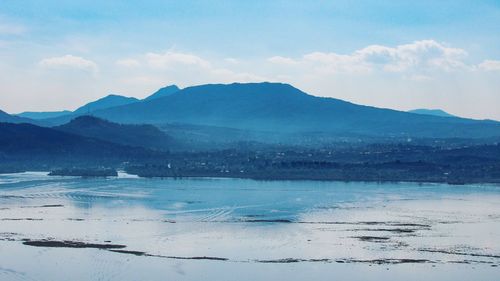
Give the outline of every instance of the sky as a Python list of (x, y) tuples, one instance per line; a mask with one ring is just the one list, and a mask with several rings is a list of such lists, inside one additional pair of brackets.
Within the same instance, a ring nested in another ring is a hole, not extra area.
[(466, 1), (462, 0), (418, 1), (156, 1), (0, 0), (0, 109), (12, 113), (31, 111), (73, 110), (85, 103), (112, 93), (144, 98), (162, 86), (173, 84), (183, 87), (209, 83), (253, 82), (268, 81), (289, 83), (312, 95), (338, 98), (360, 104), (403, 110), (419, 108), (439, 108), (456, 115), (478, 119), (500, 119), (500, 1)]

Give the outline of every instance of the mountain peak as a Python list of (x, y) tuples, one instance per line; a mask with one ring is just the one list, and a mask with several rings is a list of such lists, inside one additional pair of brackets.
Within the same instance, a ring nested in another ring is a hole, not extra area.
[(247, 94), (256, 95), (265, 95), (272, 94), (276, 96), (297, 95), (309, 95), (304, 92), (296, 88), (289, 84), (284, 83), (272, 82), (261, 82), (241, 83), (235, 82), (237, 83), (225, 84), (208, 84), (189, 87), (182, 90), (183, 93), (209, 93), (228, 94), (249, 95)]
[(106, 96), (100, 99), (103, 100), (101, 99), (112, 98), (128, 98), (121, 95), (112, 93), (111, 93)]
[(179, 91), (180, 89), (178, 86), (174, 85), (169, 85), (162, 88), (161, 88), (151, 95), (145, 98), (144, 100), (150, 100), (154, 99), (168, 96), (175, 93)]
[(94, 111), (101, 109), (117, 106), (125, 105), (139, 101), (138, 99), (131, 97), (127, 97), (115, 94), (111, 94), (92, 102), (88, 103), (74, 111), (74, 113), (81, 114)]
[(106, 120), (90, 115), (81, 115), (83, 116), (79, 116), (71, 120), (68, 124), (77, 125), (88, 125), (101, 124), (112, 123)]
[(444, 117), (457, 117), (457, 116), (450, 114), (440, 109), (427, 109), (421, 108), (423, 109), (419, 109), (409, 110), (408, 112), (417, 114), (428, 115)]

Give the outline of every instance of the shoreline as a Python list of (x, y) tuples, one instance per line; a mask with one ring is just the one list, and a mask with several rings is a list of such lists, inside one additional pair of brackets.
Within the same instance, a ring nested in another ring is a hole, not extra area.
[(342, 180), (344, 179), (330, 179), (308, 178), (267, 178), (251, 177), (223, 176), (196, 176), (192, 175), (188, 176), (143, 176), (137, 175), (138, 178), (149, 179), (242, 179), (258, 181), (297, 181), (326, 182), (361, 183), (404, 183), (427, 184), (437, 184), (460, 185), (471, 185), (475, 184), (482, 185), (489, 185), (500, 186), (500, 181), (475, 181), (455, 183), (456, 182), (439, 181), (417, 180), (378, 180), (356, 179)]
[(407, 180), (403, 179), (399, 180), (381, 179), (350, 179), (332, 178), (296, 177), (265, 177), (243, 176), (228, 175), (224, 176), (218, 175), (199, 175), (177, 176), (143, 176), (136, 174), (127, 172), (123, 170), (117, 169), (118, 175), (116, 176), (97, 176), (75, 175), (50, 175), (51, 171), (28, 170), (24, 171), (5, 173), (0, 171), (0, 175), (11, 175), (27, 173), (44, 173), (49, 177), (78, 178), (86, 179), (105, 178), (114, 178), (118, 179), (122, 178), (133, 179), (190, 179), (194, 180), (205, 179), (235, 179), (261, 181), (280, 181), (299, 182), (303, 181), (318, 182), (332, 182), (355, 183), (395, 183), (430, 184), (445, 184), (453, 186), (472, 185), (477, 185), (500, 186), (500, 181), (476, 181), (454, 182), (434, 180)]

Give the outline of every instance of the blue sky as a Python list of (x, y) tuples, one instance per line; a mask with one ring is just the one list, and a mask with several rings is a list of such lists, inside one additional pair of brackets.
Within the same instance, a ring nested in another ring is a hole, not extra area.
[(337, 97), (358, 103), (404, 110), (421, 107), (442, 108), (452, 113), (468, 117), (500, 119), (500, 26), (500, 1), (355, 1), (256, 1), (25, 1), (3, 0), (0, 5), (0, 108), (12, 113), (28, 110), (73, 109), (83, 103), (113, 92), (142, 98), (161, 86), (174, 83), (182, 87), (204, 83), (221, 83), (271, 80), (290, 83), (314, 95)]

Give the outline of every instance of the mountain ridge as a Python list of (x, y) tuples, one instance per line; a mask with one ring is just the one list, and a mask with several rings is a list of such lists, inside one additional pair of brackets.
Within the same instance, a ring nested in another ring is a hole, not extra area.
[(352, 133), (394, 136), (403, 135), (419, 137), (434, 137), (441, 133), (443, 137), (456, 137), (473, 135), (482, 136), (500, 135), (500, 123), (493, 121), (480, 121), (456, 117), (450, 118), (416, 114), (389, 109), (384, 109), (368, 106), (359, 105), (338, 99), (312, 96), (288, 84), (264, 82), (259, 83), (210, 84), (188, 87), (166, 97), (95, 111), (95, 115), (112, 121), (124, 123), (186, 123), (198, 125), (218, 126), (250, 130), (261, 130), (290, 132), (325, 131), (333, 134)]
[(168, 96), (175, 93), (179, 91), (181, 89), (176, 85), (168, 85), (170, 86), (163, 87), (159, 89), (155, 92), (147, 97), (142, 100), (150, 100), (163, 97)]
[(52, 118), (70, 114), (73, 112), (68, 110), (63, 110), (61, 111), (53, 111), (45, 112), (27, 111), (16, 114), (13, 114), (16, 116), (28, 118), (35, 120), (38, 120)]
[[(312, 96), (288, 84), (282, 83), (263, 82), (256, 83), (208, 84), (188, 87), (159, 97), (141, 100), (92, 111), (92, 115), (117, 123), (142, 124), (160, 124), (177, 123), (231, 128), (245, 130), (290, 133), (319, 132), (336, 136), (351, 135), (370, 135), (379, 137), (462, 138), (500, 137), (500, 122), (489, 120), (475, 120), (457, 117), (445, 117), (419, 114), (357, 104), (334, 98)], [(78, 115), (74, 114), (45, 120), (57, 125), (66, 123)], [(168, 86), (161, 89), (176, 87)]]
[(66, 124), (54, 127), (52, 128), (60, 131), (93, 138), (118, 144), (166, 151), (175, 148), (175, 142), (171, 137), (152, 125), (145, 124), (135, 125), (113, 123), (109, 121), (92, 116), (85, 115), (77, 117)]
[(94, 111), (111, 107), (124, 105), (140, 101), (136, 98), (123, 96), (115, 94), (109, 94), (109, 95), (94, 101), (88, 103), (80, 107), (73, 111), (74, 114), (81, 114), (88, 113)]

